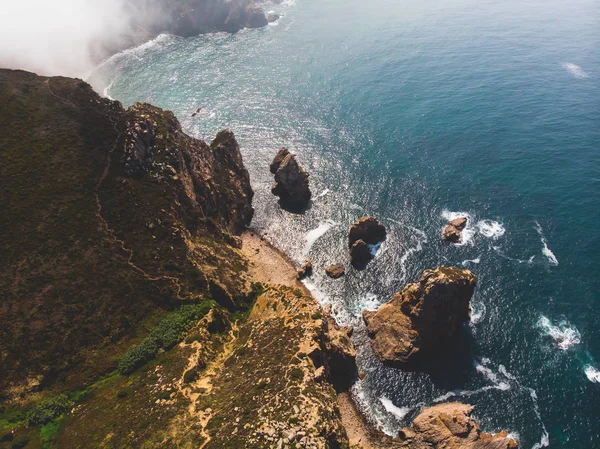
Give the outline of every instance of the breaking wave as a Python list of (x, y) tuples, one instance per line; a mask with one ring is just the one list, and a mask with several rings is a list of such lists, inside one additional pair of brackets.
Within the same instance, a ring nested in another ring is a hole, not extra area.
[(327, 220), (320, 223), (318, 227), (308, 232), (305, 236), (305, 243), (303, 251), (305, 255), (309, 252), (313, 245), (316, 241), (318, 239), (326, 233), (335, 223), (335, 222), (331, 220)]
[(594, 383), (600, 383), (600, 371), (598, 370), (594, 367), (588, 364), (584, 367), (584, 371), (588, 380)]
[(538, 326), (543, 330), (544, 334), (552, 338), (560, 349), (565, 350), (569, 349), (572, 346), (579, 344), (581, 341), (581, 336), (578, 330), (567, 322), (566, 321), (562, 321), (557, 324), (553, 324), (548, 318), (542, 315), (538, 322)]
[(385, 397), (380, 397), (380, 401), (386, 410), (386, 411), (390, 413), (400, 420), (401, 420), (407, 415), (411, 408), (405, 407), (398, 407), (394, 405), (392, 401)]
[(571, 63), (566, 62), (561, 64), (563, 68), (564, 68), (575, 78), (579, 79), (588, 78), (589, 76), (579, 65), (572, 63)]
[(536, 224), (535, 228), (540, 236), (541, 242), (543, 246), (542, 252), (546, 257), (551, 264), (556, 266), (560, 264), (559, 263), (553, 252), (549, 249), (547, 241), (544, 236), (543, 231), (540, 224), (536, 220)]

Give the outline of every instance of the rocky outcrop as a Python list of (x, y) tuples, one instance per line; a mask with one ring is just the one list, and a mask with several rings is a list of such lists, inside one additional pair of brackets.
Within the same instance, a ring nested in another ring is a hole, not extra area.
[(313, 267), (312, 264), (311, 259), (307, 259), (300, 269), (297, 270), (297, 280), (301, 280), (311, 275), (313, 271)]
[(376, 311), (364, 311), (363, 315), (374, 352), (384, 363), (409, 369), (418, 369), (425, 362), (451, 345), (461, 326), (469, 318), (470, 310), (469, 302), (473, 294), (477, 281), (475, 276), (468, 270), (463, 270), (453, 267), (440, 267), (434, 270), (425, 270), (419, 282), (409, 284), (400, 292), (395, 294), (391, 300)]
[(157, 34), (165, 32), (186, 37), (213, 31), (219, 31), (236, 32), (244, 28), (255, 28), (264, 26), (268, 23), (264, 12), (258, 3), (253, 0), (182, 0), (178, 1), (162, 0), (131, 0), (127, 6), (142, 13), (134, 16), (138, 18), (134, 23)]
[(267, 19), (268, 23), (273, 23), (277, 21), (280, 17), (280, 15), (276, 13), (272, 12), (270, 12), (269, 14), (268, 12)]
[(471, 416), (474, 406), (460, 403), (445, 403), (428, 408), (424, 408), (414, 420), (411, 426), (402, 430), (401, 435), (411, 449), (515, 449), (519, 446), (514, 439), (509, 437), (506, 431), (493, 435), (482, 432), (478, 424)]
[(120, 103), (99, 97), (84, 81), (60, 77), (47, 78), (21, 71), (0, 70), (0, 125), (4, 131), (0, 140), (3, 174), (0, 180), (1, 192), (22, 192), (19, 198), (2, 193), (0, 244), (2, 248), (0, 290), (3, 306), (0, 311), (0, 393), (9, 397), (53, 384), (60, 372), (67, 376), (66, 390), (91, 382), (99, 372), (105, 372), (149, 315), (158, 316), (164, 309), (177, 307), (182, 301), (199, 302), (210, 296), (232, 310), (244, 302), (247, 288), (239, 273), (246, 263), (237, 250), (240, 241), (235, 236), (251, 221), (253, 191), (233, 132), (221, 131), (211, 145), (184, 134), (174, 114), (147, 104), (136, 104), (125, 110)]
[(467, 224), (467, 217), (459, 217), (449, 221), (447, 226), (444, 229), (442, 235), (443, 240), (453, 243), (460, 243), (462, 240), (462, 232)]
[(331, 315), (331, 304), (324, 309), (324, 316), (322, 324), (321, 341), (321, 346), (323, 357), (323, 364), (327, 377), (334, 386), (340, 391), (348, 389), (352, 382), (357, 377), (356, 356), (356, 352), (351, 340), (353, 329), (351, 326), (343, 327), (339, 326)]
[(270, 171), (275, 174), (275, 182), (271, 190), (274, 195), (280, 197), (281, 206), (289, 210), (301, 210), (307, 207), (312, 195), (309, 186), (309, 175), (298, 163), (294, 154), (290, 153), (286, 148), (282, 148), (277, 154), (270, 166)]
[(332, 264), (325, 269), (326, 273), (330, 278), (337, 279), (345, 275), (345, 267), (341, 264)]
[(380, 223), (374, 218), (370, 216), (365, 216), (356, 221), (350, 228), (348, 243), (350, 249), (351, 263), (354, 268), (359, 269), (364, 269), (368, 263), (374, 256), (368, 245), (375, 245), (382, 242), (386, 237), (386, 231), (385, 226)]

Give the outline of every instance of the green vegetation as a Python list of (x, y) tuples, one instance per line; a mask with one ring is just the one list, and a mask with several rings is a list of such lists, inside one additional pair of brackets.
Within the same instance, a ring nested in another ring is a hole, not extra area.
[(31, 425), (41, 425), (46, 424), (56, 419), (69, 410), (73, 405), (73, 403), (69, 397), (65, 394), (61, 394), (61, 395), (45, 400), (32, 408), (26, 415), (26, 421)]
[(183, 340), (186, 334), (194, 324), (208, 312), (214, 305), (214, 301), (206, 301), (199, 304), (185, 305), (170, 314), (160, 322), (158, 326), (150, 332), (150, 336), (145, 339), (138, 345), (130, 349), (120, 361), (118, 369), (121, 374), (126, 375), (130, 374), (147, 362), (155, 358), (160, 349), (168, 350)]

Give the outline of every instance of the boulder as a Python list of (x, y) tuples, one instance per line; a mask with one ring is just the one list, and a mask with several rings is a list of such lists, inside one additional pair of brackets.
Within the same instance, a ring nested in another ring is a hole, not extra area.
[(366, 242), (361, 239), (355, 241), (350, 250), (351, 262), (353, 267), (360, 270), (365, 268), (368, 263), (372, 260), (374, 256)]
[(432, 270), (425, 270), (419, 282), (407, 285), (401, 292), (395, 294), (389, 302), (383, 305), (376, 311), (364, 311), (363, 315), (374, 352), (384, 363), (393, 366), (400, 366), (407, 369), (419, 369), (423, 362), (449, 348), (457, 336), (463, 322), (469, 319), (470, 313), (469, 302), (473, 294), (477, 281), (472, 272), (454, 267), (442, 267)]
[(288, 149), (282, 148), (277, 154), (271, 164), (270, 169), (275, 175), (275, 182), (271, 190), (273, 194), (280, 197), (281, 203), (284, 208), (293, 210), (297, 210), (306, 208), (311, 198), (312, 194), (309, 187), (309, 175), (298, 163), (294, 154), (289, 153)]
[(432, 407), (424, 408), (414, 420), (410, 427), (402, 429), (400, 435), (408, 444), (408, 448), (417, 449), (518, 449), (518, 444), (514, 439), (509, 437), (506, 431), (493, 435), (482, 432), (478, 424), (471, 416), (474, 406), (455, 402), (439, 404)]
[(327, 276), (331, 277), (329, 278), (337, 279), (345, 275), (345, 267), (341, 264), (334, 264), (329, 266), (325, 269)]
[(350, 228), (348, 246), (350, 249), (356, 241), (361, 240), (368, 244), (375, 245), (386, 239), (386, 228), (374, 218), (371, 216), (365, 216), (356, 221)]
[(447, 226), (444, 229), (442, 235), (443, 240), (453, 243), (460, 243), (462, 240), (462, 230), (466, 227), (467, 221), (467, 217), (459, 217), (449, 221)]
[(297, 272), (297, 280), (301, 280), (311, 275), (313, 271), (312, 263), (310, 259), (307, 259), (303, 265)]
[(276, 13), (272, 12), (269, 12), (267, 16), (267, 19), (268, 23), (272, 23), (277, 21), (280, 17), (280, 15)]

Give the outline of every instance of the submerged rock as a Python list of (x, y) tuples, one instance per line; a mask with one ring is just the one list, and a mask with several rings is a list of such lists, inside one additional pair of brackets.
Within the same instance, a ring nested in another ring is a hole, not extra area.
[(482, 432), (478, 424), (471, 416), (474, 406), (456, 402), (440, 404), (432, 407), (424, 408), (414, 420), (410, 427), (402, 429), (401, 437), (407, 441), (410, 448), (417, 449), (448, 449), (452, 448), (461, 449), (515, 449), (519, 446), (514, 439), (509, 437), (506, 430), (494, 435)]
[(439, 353), (449, 345), (457, 335), (462, 323), (469, 319), (470, 311), (469, 302), (473, 294), (477, 281), (472, 272), (453, 267), (440, 267), (434, 270), (425, 270), (419, 282), (409, 284), (400, 292), (395, 294), (391, 300), (376, 311), (364, 311), (363, 315), (374, 352), (385, 364), (409, 368), (418, 368), (425, 358)]
[(298, 163), (294, 154), (290, 153), (286, 148), (282, 148), (277, 154), (270, 166), (271, 172), (275, 174), (275, 182), (271, 190), (273, 194), (280, 197), (282, 207), (291, 210), (300, 210), (306, 208), (311, 198), (312, 194), (309, 187), (309, 175)]
[(444, 229), (442, 235), (443, 240), (453, 243), (460, 243), (462, 240), (462, 230), (466, 227), (467, 221), (467, 217), (459, 217), (449, 221), (447, 226)]
[(345, 267), (341, 264), (332, 264), (325, 269), (326, 273), (330, 278), (337, 279), (345, 275)]

